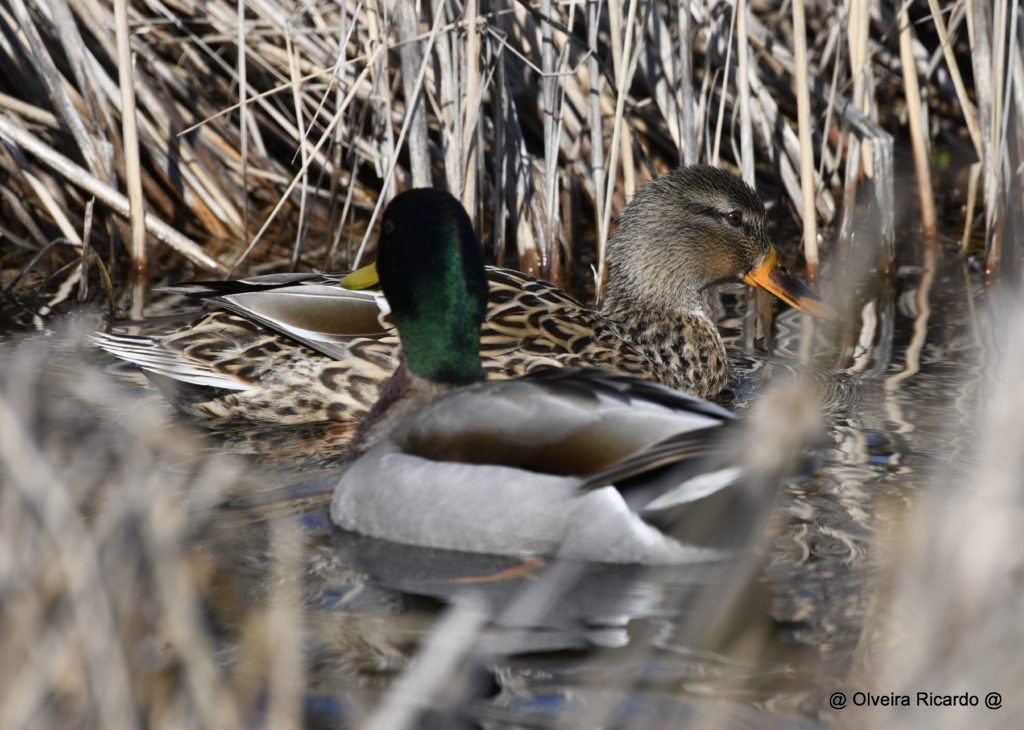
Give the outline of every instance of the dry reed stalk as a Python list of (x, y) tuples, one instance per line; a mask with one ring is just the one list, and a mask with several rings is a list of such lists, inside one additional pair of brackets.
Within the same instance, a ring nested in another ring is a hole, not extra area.
[(44, 125), (52, 129), (58, 126), (57, 116), (45, 110), (6, 94), (0, 93), (0, 107), (8, 110), (33, 122)]
[(435, 16), (444, 18), (447, 28), (438, 36), (435, 47), (436, 53), (432, 94), (434, 109), (440, 128), (446, 187), (456, 197), (460, 197), (463, 187), (461, 152), (462, 136), (459, 132), (461, 117), (459, 113), (461, 99), (458, 54), (461, 46), (455, 42), (454, 17), (455, 8), (439, 0), (433, 0)]
[[(712, 69), (712, 53), (705, 52), (701, 78), (700, 90), (696, 98), (696, 116), (698, 120), (705, 120), (697, 128), (697, 134), (696, 138), (698, 150), (697, 156), (709, 157), (710, 153), (708, 141), (707, 124), (711, 95), (711, 88), (715, 73)], [(692, 49), (696, 52), (702, 43), (706, 51), (711, 48), (716, 35), (708, 33), (708, 37), (700, 39), (700, 44), (696, 38)], [(709, 22), (706, 17), (697, 18), (695, 13), (695, 21), (705, 25)], [(691, 5), (691, 11), (695, 10)]]
[[(542, 228), (542, 254), (548, 254), (546, 261), (542, 261), (542, 270), (557, 270), (556, 243), (559, 220), (557, 205), (558, 170), (560, 139), (562, 134), (560, 109), (553, 34), (550, 22), (541, 21), (541, 52), (542, 62), (541, 73), (542, 77), (541, 100), (544, 139), (543, 198), (544, 224)], [(552, 17), (552, 0), (542, 0), (541, 12), (547, 19)]]
[(406, 114), (412, 117), (408, 142), (411, 178), (413, 187), (430, 187), (432, 179), (430, 169), (429, 146), (427, 122), (422, 99), (422, 91), (418, 92), (413, 85), (417, 70), (423, 62), (416, 37), (418, 33), (417, 19), (412, 5), (406, 2), (396, 1), (393, 11), (398, 21), (399, 49)]
[(86, 206), (85, 215), (83, 224), (82, 247), (82, 253), (80, 265), (82, 276), (79, 284), (78, 299), (79, 303), (85, 303), (88, 299), (88, 278), (91, 251), (90, 242), (95, 199), (91, 198)]
[[(821, 127), (822, 131), (821, 157), (817, 171), (817, 179), (824, 183), (835, 178), (840, 164), (841, 154), (834, 154), (829, 144), (829, 139), (835, 127), (834, 119), (841, 65), (839, 48), (841, 44), (838, 39), (841, 32), (839, 25), (830, 28), (828, 47), (835, 49), (835, 59), (832, 63), (833, 69), (832, 78), (829, 85), (830, 93), (827, 94), (824, 119)], [(839, 145), (838, 136), (835, 144)]]
[(810, 126), (810, 103), (807, 76), (806, 27), (805, 21), (804, 0), (793, 0), (792, 6), (796, 81), (796, 96), (798, 112), (798, 126), (800, 145), (800, 173), (803, 226), (803, 247), (807, 268), (807, 277), (813, 287), (818, 277), (817, 221), (815, 213), (815, 195), (816, 185)]
[[(1012, 130), (1009, 126), (1009, 116), (1013, 100), (1013, 65), (1019, 63), (1013, 47), (1018, 35), (1011, 35), (1011, 30), (1019, 28), (1019, 3), (996, 0), (992, 7), (993, 49), (993, 66), (991, 134), (991, 151), (995, 154), (991, 166), (991, 199), (986, 201), (986, 210), (992, 209), (992, 230), (986, 257), (986, 273), (990, 276), (999, 275), (1004, 252), (1004, 235), (1007, 231), (1007, 198), (1011, 189), (1011, 181), (1015, 175), (1006, 163)], [(1016, 129), (1019, 142), (1019, 124)]]
[[(616, 98), (615, 104), (618, 122), (612, 128), (620, 131), (619, 146), (619, 153), (621, 157), (621, 193), (627, 200), (633, 197), (637, 184), (636, 177), (636, 161), (634, 155), (634, 142), (630, 124), (626, 122), (624, 102), (629, 99), (629, 89), (635, 77), (641, 49), (642, 34), (638, 23), (637, 12), (638, 8), (634, 7), (627, 15), (625, 23), (620, 27), (620, 33), (613, 34), (613, 65), (615, 69), (617, 82), (615, 90)], [(615, 66), (615, 40), (622, 38), (620, 53), (621, 66)], [(614, 160), (610, 169), (615, 170)], [(624, 75), (620, 77), (620, 71), (624, 71)]]
[(31, 188), (35, 193), (44, 209), (48, 212), (66, 240), (76, 246), (82, 244), (75, 228), (51, 193), (49, 188), (34, 174), (26, 169), (24, 175)]
[[(750, 40), (757, 48), (763, 51), (771, 50), (771, 59), (789, 74), (796, 78), (798, 73), (798, 68), (793, 54), (784, 46), (776, 44), (772, 39), (765, 25), (755, 17), (749, 17)], [(785, 118), (779, 114), (772, 122), (781, 129), (784, 151), (792, 161), (796, 161), (801, 157), (799, 137)], [(826, 188), (817, 189), (815, 200), (818, 213), (825, 222), (831, 222), (834, 216), (835, 206), (831, 191)], [(809, 90), (815, 98), (821, 100), (828, 99), (833, 93), (828, 84), (812, 71), (809, 66), (805, 66)], [(843, 118), (847, 123), (858, 126), (858, 132), (864, 121), (856, 110), (848, 106), (843, 95), (835, 94), (835, 105), (844, 109)], [(799, 211), (802, 206), (802, 190), (798, 184), (790, 193), (790, 199)], [(773, 101), (767, 106), (776, 110), (774, 114), (778, 115), (778, 105)], [(763, 143), (767, 149), (772, 142), (771, 138)], [(787, 87), (786, 92), (791, 93), (792, 89)]]
[(676, 6), (676, 15), (678, 26), (678, 57), (679, 65), (678, 84), (679, 88), (682, 132), (681, 158), (680, 162), (685, 165), (695, 164), (698, 159), (698, 149), (693, 86), (690, 80), (693, 78), (691, 59), (693, 52), (692, 34), (690, 27), (690, 3), (685, 0), (679, 0)]
[[(607, 228), (603, 223), (608, 217), (605, 212), (605, 197), (602, 193), (607, 186), (608, 172), (605, 165), (606, 160), (604, 142), (604, 118), (601, 112), (600, 96), (602, 91), (602, 80), (597, 55), (592, 53), (588, 60), (589, 102), (588, 117), (590, 130), (590, 163), (594, 193), (593, 197), (595, 218), (598, 223), (596, 232), (597, 241), (598, 266), (595, 272), (595, 282), (603, 282), (606, 274), (600, 263), (604, 261), (608, 232)], [(588, 32), (588, 49), (596, 49), (600, 27), (599, 5), (591, 2), (588, 6), (587, 28)]]
[[(277, 213), (284, 208), (290, 194), (301, 180), (300, 175), (291, 178), (282, 196), (276, 204), (239, 259), (244, 260), (257, 244), (269, 228)], [(341, 120), (344, 109), (354, 96), (354, 90), (344, 98), (340, 109), (336, 112), (313, 148), (313, 152), (317, 153), (330, 138), (331, 133)], [(368, 64), (357, 79), (357, 83), (368, 77), (373, 64)], [(393, 166), (387, 178), (391, 178), (393, 174)]]
[[(595, 296), (598, 301), (602, 299), (608, 273), (607, 268), (606, 251), (613, 197), (617, 178), (617, 164), (620, 147), (626, 152), (629, 148), (623, 138), (625, 133), (623, 116), (628, 84), (632, 77), (629, 70), (636, 13), (636, 0), (630, 0), (626, 12), (625, 24), (620, 25), (621, 19), (615, 8), (609, 8), (612, 32), (613, 65), (615, 74), (615, 109), (612, 119), (612, 134), (608, 155), (608, 163), (605, 175), (605, 190), (596, 192), (599, 196), (603, 193), (603, 216), (598, 223), (598, 263), (595, 279)], [(632, 191), (628, 185), (624, 191), (627, 196), (631, 195)], [(614, 53), (616, 48), (621, 48), (618, 54)]]
[(921, 223), (926, 246), (929, 250), (937, 248), (937, 226), (925, 129), (921, 111), (921, 100), (912, 42), (912, 29), (906, 7), (902, 6), (899, 15), (900, 54), (902, 59), (905, 95), (919, 198)]
[(737, 0), (735, 5), (738, 53), (737, 64), (737, 85), (739, 94), (740, 144), (740, 166), (743, 179), (750, 185), (754, 186), (754, 161), (749, 78), (750, 73), (748, 32), (747, 28), (748, 0)]
[[(865, 171), (873, 178), (872, 195), (879, 219), (878, 230), (879, 247), (884, 268), (888, 269), (893, 258), (895, 215), (893, 177), (893, 137), (867, 114), (861, 112), (842, 95), (834, 92), (827, 83), (814, 74), (809, 72), (808, 83), (817, 98), (834, 98), (835, 107), (840, 111), (840, 117), (862, 141), (868, 152), (867, 159), (863, 158)], [(751, 82), (762, 106), (771, 112), (774, 125), (783, 127), (784, 150), (793, 158), (799, 155), (796, 137), (778, 116), (777, 106), (768, 91), (753, 77)], [(751, 39), (759, 49), (768, 49), (771, 37), (766, 27), (753, 16), (750, 20)], [(772, 59), (794, 76), (796, 69), (794, 58), (784, 47), (772, 45)], [(821, 189), (816, 199), (819, 214), (826, 221), (833, 220), (834, 204), (828, 189)], [(781, 174), (795, 205), (801, 194), (786, 160), (781, 157)], [(772, 139), (769, 135), (763, 143), (768, 149)]]
[[(0, 117), (0, 134), (37, 157), (72, 182), (90, 193), (123, 216), (128, 217), (131, 209), (127, 198), (111, 188), (68, 159), (40, 143), (30, 134), (7, 118)], [(227, 267), (207, 255), (199, 246), (148, 213), (146, 219), (147, 227), (153, 235), (205, 269), (221, 273), (227, 273)], [(71, 240), (77, 239), (77, 233), (71, 233)]]
[(478, 207), (478, 192), (481, 185), (477, 164), (478, 152), (476, 135), (482, 99), (479, 50), (480, 38), (477, 13), (478, 0), (467, 0), (464, 9), (465, 18), (464, 67), (461, 88), (465, 89), (462, 116), (460, 147), (464, 152), (460, 165), (464, 165), (464, 183), (461, 193), (462, 202), (468, 211), (475, 216)]
[(994, 142), (996, 131), (994, 72), (992, 45), (993, 36), (987, 3), (969, 0), (967, 16), (980, 124), (982, 129), (983, 167), (983, 195), (985, 203), (986, 277), (990, 279), (997, 272), (1001, 246), (996, 236), (994, 225), (999, 174), (995, 161), (998, 155)]
[(649, 15), (644, 32), (643, 48), (639, 58), (638, 77), (653, 81), (652, 96), (665, 125), (665, 129), (675, 147), (681, 152), (684, 144), (681, 130), (682, 114), (679, 99), (680, 88), (676, 56), (675, 40), (673, 36), (673, 29), (656, 4), (652, 4), (648, 11)]
[[(737, 0), (734, 5), (737, 51), (737, 66), (734, 78), (739, 97), (740, 143), (739, 159), (742, 178), (753, 188), (756, 184), (754, 174), (752, 105), (750, 93), (751, 87), (750, 81), (751, 73), (749, 57), (749, 36), (747, 28), (748, 4), (745, 0)], [(772, 307), (768, 302), (770, 295), (760, 290), (748, 290), (745, 296), (747, 306), (745, 318), (745, 348), (748, 353), (753, 351), (756, 340), (770, 334), (771, 328)]]
[[(848, 53), (853, 80), (852, 104), (864, 114), (868, 113), (870, 105), (867, 93), (873, 86), (864, 76), (870, 72), (871, 66), (867, 62), (869, 23), (867, 0), (851, 0), (846, 7)], [(848, 249), (852, 241), (856, 190), (862, 167), (871, 163), (871, 157), (866, 148), (871, 144), (868, 140), (851, 140), (847, 131), (847, 152), (843, 196), (842, 214), (839, 232), (839, 241), (844, 248)], [(871, 172), (869, 168), (866, 172), (870, 177)]]
[(131, 316), (136, 319), (141, 318), (144, 304), (145, 286), (149, 265), (146, 242), (145, 213), (145, 201), (142, 182), (136, 116), (133, 61), (128, 23), (127, 0), (115, 0), (115, 25), (121, 98), (122, 143), (125, 169), (124, 174), (128, 191), (131, 242), (130, 249), (133, 267), (133, 275)]
[(981, 134), (973, 104), (970, 99), (960, 71), (939, 5), (937, 0), (928, 0), (929, 8), (932, 14), (932, 21), (935, 27), (940, 43), (940, 47), (953, 83), (955, 88), (961, 111), (976, 152), (979, 158), (983, 155)]
[(379, 133), (373, 137), (374, 163), (381, 178), (385, 170), (393, 173), (385, 177), (381, 198), (389, 199), (398, 193), (398, 185), (393, 172), (397, 166), (398, 147), (396, 143), (392, 118), (392, 99), (390, 91), (390, 66), (388, 57), (390, 46), (390, 19), (386, 2), (374, 2), (368, 17), (369, 42), (374, 51), (371, 76), (373, 91), (371, 99), (371, 106)]
[[(303, 248), (304, 236), (307, 229), (303, 224), (306, 220), (309, 172), (309, 162), (308, 155), (305, 145), (299, 145), (299, 152), (301, 163), (299, 218), (300, 224), (297, 228), (295, 242), (290, 263), (293, 270), (298, 270)], [(295, 111), (296, 125), (299, 129), (304, 128), (304, 115), (299, 81), (300, 75), (297, 51), (292, 41), (292, 29), (289, 24), (286, 33), (286, 51), (289, 62), (288, 66), (292, 88), (292, 103)]]
[(735, 19), (728, 25), (728, 35), (725, 40), (726, 52), (724, 63), (724, 71), (721, 75), (721, 85), (719, 93), (719, 101), (715, 124), (714, 135), (710, 153), (710, 163), (714, 166), (720, 166), (720, 156), (722, 131), (725, 118), (725, 110), (727, 105), (729, 72), (732, 67), (732, 57), (736, 27)]
[(30, 16), (24, 0), (12, 0), (12, 9), (17, 19), (19, 30), (27, 36), (29, 45), (37, 51), (31, 59), (46, 85), (46, 91), (60, 111), (62, 121), (67, 126), (92, 173), (102, 178), (108, 178), (109, 165), (102, 162), (109, 156), (103, 154), (94, 137), (90, 135), (79, 108), (72, 100), (66, 89), (58, 69), (49, 51), (49, 45), (45, 44)]

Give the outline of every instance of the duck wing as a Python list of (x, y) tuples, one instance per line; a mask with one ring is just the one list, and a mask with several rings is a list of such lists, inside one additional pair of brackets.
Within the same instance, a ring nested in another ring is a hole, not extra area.
[(344, 275), (333, 275), (332, 274), (308, 273), (280, 273), (257, 276), (234, 280), (201, 280), (182, 282), (175, 285), (154, 289), (158, 292), (178, 294), (197, 299), (203, 299), (237, 293), (261, 291), (307, 283), (326, 284), (337, 284)]
[[(421, 409), (396, 430), (392, 437), (404, 452), (438, 461), (509, 466), (540, 474), (578, 477), (584, 490), (611, 483), (607, 476), (625, 479), (659, 467), (673, 458), (699, 458), (716, 439), (722, 426), (735, 420), (731, 414), (718, 406), (652, 383), (594, 368), (541, 371), (513, 381), (486, 381), (455, 392)], [(670, 450), (665, 442), (671, 438), (677, 439)]]
[(386, 318), (388, 310), (385, 298), (378, 292), (349, 290), (339, 286), (340, 275), (287, 273), (266, 275), (237, 280), (188, 282), (161, 290), (209, 301), (223, 309), (262, 325), (274, 332), (285, 335), (332, 359), (340, 360), (349, 356), (348, 343), (356, 337), (381, 338), (393, 330)]

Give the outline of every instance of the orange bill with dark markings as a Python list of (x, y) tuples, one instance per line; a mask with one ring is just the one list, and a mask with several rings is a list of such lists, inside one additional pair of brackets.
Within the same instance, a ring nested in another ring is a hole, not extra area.
[(780, 264), (776, 250), (772, 247), (763, 263), (745, 274), (742, 281), (750, 286), (762, 288), (800, 311), (824, 319), (838, 319), (839, 315), (833, 307), (822, 299), (787, 269)]

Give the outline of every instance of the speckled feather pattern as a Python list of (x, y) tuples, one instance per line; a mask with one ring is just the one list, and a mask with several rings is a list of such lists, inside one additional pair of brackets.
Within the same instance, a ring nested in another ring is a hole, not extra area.
[(360, 419), (377, 399), (382, 382), (388, 378), (396, 365), (397, 337), (355, 338), (347, 344), (348, 360), (341, 362), (239, 315), (222, 310), (215, 310), (205, 315), (186, 330), (165, 336), (155, 345), (177, 352), (186, 363), (209, 369), (237, 380), (241, 389), (206, 388), (185, 383), (160, 384), (166, 395), (184, 412), (199, 418), (232, 419), (243, 418), (287, 424), (325, 420), (348, 421)]
[[(512, 378), (547, 367), (598, 366), (656, 381), (705, 398), (717, 394), (727, 383), (727, 356), (718, 330), (704, 311), (700, 291), (716, 281), (735, 280), (763, 261), (770, 247), (763, 204), (755, 192), (732, 174), (715, 168), (691, 166), (657, 178), (639, 190), (622, 215), (608, 247), (609, 277), (606, 301), (601, 312), (585, 307), (570, 295), (539, 279), (506, 269), (489, 268), (489, 306), (482, 332), (481, 355), (488, 378)], [(164, 349), (160, 357), (180, 357), (181, 366), (228, 377), (227, 387), (219, 388), (187, 383), (168, 388), (169, 377), (158, 383), (176, 406), (196, 417), (297, 423), (321, 420), (359, 421), (376, 400), (383, 382), (397, 367), (397, 336), (393, 333), (347, 339), (329, 356), (242, 316), (215, 309), (182, 331), (161, 337), (136, 338), (129, 348), (98, 335), (97, 344), (122, 358), (139, 362), (134, 353), (146, 347)], [(740, 213), (743, 224), (728, 223), (729, 215)], [(391, 329), (386, 315), (380, 316), (383, 327)]]
[[(237, 390), (161, 382), (161, 388), (180, 410), (200, 419), (246, 419), (286, 424), (323, 420), (360, 421), (379, 396), (381, 386), (397, 366), (397, 336), (357, 337), (345, 344), (347, 358), (339, 361), (240, 315), (214, 309), (181, 331), (151, 339), (152, 345), (173, 353), (190, 366), (209, 369), (238, 381)], [(713, 324), (700, 328), (680, 320), (675, 328), (666, 328), (664, 318), (639, 317), (633, 322), (613, 321), (588, 308), (564, 292), (539, 279), (506, 269), (491, 268), (488, 316), (482, 328), (481, 353), (488, 379), (507, 379), (550, 367), (598, 366), (649, 379), (704, 396), (720, 391), (725, 378), (721, 341)], [(381, 326), (391, 328), (387, 315), (381, 316)], [(630, 345), (630, 335), (643, 344), (643, 348)]]

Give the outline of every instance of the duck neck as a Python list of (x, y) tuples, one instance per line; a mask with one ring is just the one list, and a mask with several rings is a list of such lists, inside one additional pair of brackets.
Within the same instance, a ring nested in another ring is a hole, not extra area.
[(604, 317), (613, 323), (621, 337), (643, 353), (663, 371), (662, 381), (672, 387), (690, 392), (702, 397), (713, 397), (724, 388), (727, 382), (727, 357), (723, 341), (717, 327), (705, 311), (699, 293), (671, 307), (659, 306), (632, 296), (626, 290), (610, 291), (601, 311)]
[(385, 438), (408, 416), (461, 386), (433, 381), (417, 375), (410, 370), (402, 356), (398, 367), (389, 380), (385, 382), (379, 398), (367, 414), (351, 443), (347, 457), (347, 461), (353, 461), (370, 448)]

